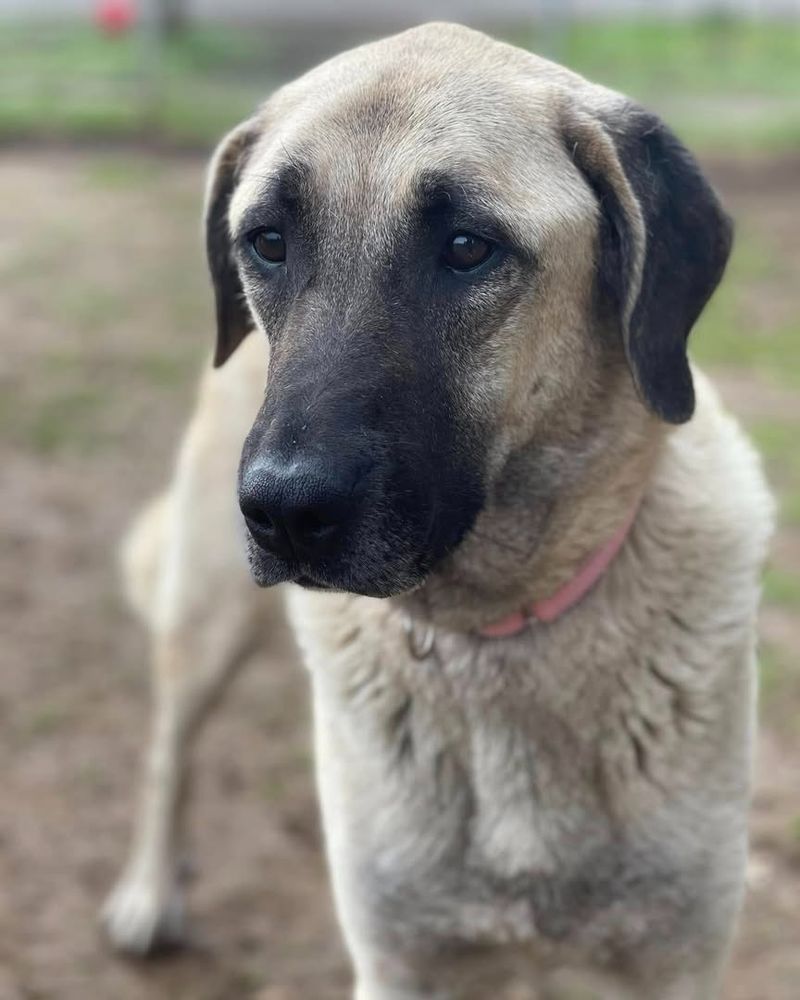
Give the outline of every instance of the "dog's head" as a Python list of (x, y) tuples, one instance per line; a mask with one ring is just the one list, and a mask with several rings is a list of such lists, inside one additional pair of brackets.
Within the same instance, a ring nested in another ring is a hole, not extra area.
[(502, 505), (520, 455), (563, 453), (595, 451), (618, 398), (635, 399), (636, 423), (681, 422), (691, 417), (694, 401), (686, 338), (722, 274), (730, 247), (731, 226), (693, 159), (658, 119), (620, 97), (546, 61), (459, 27), (432, 25), (347, 53), (280, 90), (256, 115), (225, 138), (212, 163), (207, 202), (208, 255), (218, 304), (217, 364), (223, 364), (248, 332), (258, 328), (271, 344), (266, 399), (245, 444), (239, 481), (240, 501), (252, 538), (251, 563), (263, 585), (286, 580), (383, 597), (412, 589), (463, 540), (487, 505)]

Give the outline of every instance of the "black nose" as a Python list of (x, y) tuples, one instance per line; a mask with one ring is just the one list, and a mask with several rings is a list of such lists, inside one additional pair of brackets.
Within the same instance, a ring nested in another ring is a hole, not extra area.
[(285, 463), (273, 459), (256, 461), (243, 471), (239, 488), (239, 503), (249, 529), (259, 546), (282, 558), (294, 558), (309, 561), (326, 557), (340, 543), (348, 525), (358, 509), (366, 477), (362, 468), (344, 466), (331, 469), (318, 462), (293, 461)]

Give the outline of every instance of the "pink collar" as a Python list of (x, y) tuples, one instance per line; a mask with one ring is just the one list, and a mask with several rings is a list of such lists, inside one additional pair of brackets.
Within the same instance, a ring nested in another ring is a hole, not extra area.
[(599, 580), (619, 552), (629, 534), (639, 508), (638, 501), (632, 508), (627, 517), (611, 538), (593, 553), (573, 577), (550, 597), (533, 603), (529, 607), (512, 613), (505, 618), (481, 628), (478, 634), (491, 638), (503, 638), (515, 635), (523, 630), (532, 619), (542, 622), (552, 622), (577, 604)]

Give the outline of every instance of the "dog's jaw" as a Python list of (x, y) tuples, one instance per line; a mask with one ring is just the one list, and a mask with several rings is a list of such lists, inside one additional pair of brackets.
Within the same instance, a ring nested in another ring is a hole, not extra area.
[(531, 481), (529, 490), (520, 492), (521, 503), (508, 507), (491, 498), (460, 546), (431, 572), (419, 589), (397, 600), (412, 617), (450, 630), (478, 632), (489, 622), (497, 621), (523, 607), (548, 600), (569, 582), (592, 555), (610, 540), (646, 495), (652, 473), (657, 463), (666, 429), (644, 417), (640, 434), (635, 435), (627, 451), (587, 466), (575, 482), (553, 484), (553, 493), (542, 492), (542, 483)]

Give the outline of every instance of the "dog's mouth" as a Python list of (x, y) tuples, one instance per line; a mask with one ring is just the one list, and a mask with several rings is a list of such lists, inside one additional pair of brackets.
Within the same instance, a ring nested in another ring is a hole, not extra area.
[(306, 562), (276, 558), (274, 554), (264, 550), (252, 536), (248, 540), (248, 556), (252, 575), (259, 586), (266, 587), (288, 582), (296, 584), (306, 590), (329, 593), (347, 593), (376, 598), (395, 597), (407, 592), (420, 584), (424, 578), (429, 561), (424, 552), (417, 557), (384, 564), (379, 552), (367, 560), (369, 571), (360, 573), (354, 569), (349, 559), (341, 557), (318, 565), (310, 565)]
[[(373, 598), (393, 598), (409, 593), (422, 585), (435, 566), (458, 545), (474, 519), (480, 496), (467, 505), (451, 505), (445, 517), (438, 490), (429, 489), (427, 496), (420, 490), (415, 491), (413, 508), (401, 493), (395, 505), (385, 495), (359, 511), (353, 521), (342, 525), (338, 538), (321, 540), (318, 553), (303, 550), (303, 538), (279, 552), (273, 551), (274, 538), (263, 531), (261, 524), (247, 519), (249, 562), (255, 581), (262, 587), (291, 581), (306, 590), (330, 593), (347, 593)], [(317, 542), (312, 532), (310, 543)]]
[(407, 571), (395, 577), (392, 573), (376, 574), (374, 578), (356, 578), (349, 572), (316, 573), (304, 571), (289, 575), (289, 580), (305, 590), (328, 593), (347, 593), (374, 598), (384, 598), (397, 597), (419, 585), (423, 578), (423, 574), (416, 572), (410, 575)]
[(334, 591), (338, 589), (331, 584), (322, 580), (318, 580), (308, 574), (302, 573), (295, 578), (293, 582), (305, 589), (323, 591)]

